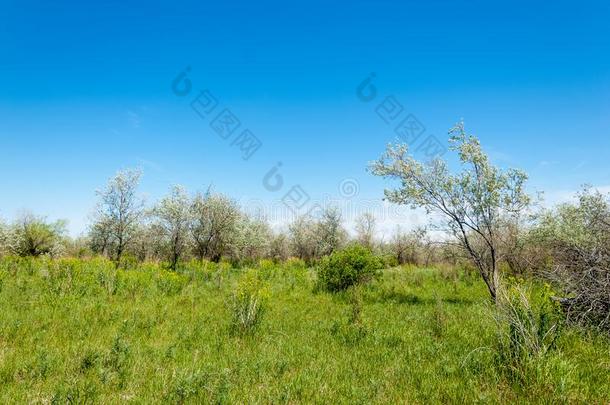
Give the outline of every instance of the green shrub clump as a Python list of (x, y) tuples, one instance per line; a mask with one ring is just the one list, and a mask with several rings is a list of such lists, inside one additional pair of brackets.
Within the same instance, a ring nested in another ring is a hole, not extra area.
[(503, 369), (509, 372), (509, 375), (520, 380), (527, 380), (529, 373), (538, 373), (544, 357), (556, 347), (556, 343), (561, 334), (562, 324), (559, 304), (550, 299), (555, 295), (547, 283), (537, 295), (522, 281), (516, 283), (501, 291), (500, 298), (497, 308), (498, 312), (497, 317), (500, 334), (498, 341), (498, 358)]
[(245, 334), (253, 331), (259, 324), (264, 313), (269, 296), (269, 291), (267, 287), (256, 270), (251, 269), (246, 271), (238, 283), (233, 293), (230, 301), (232, 317), (232, 332), (238, 334)]
[(384, 267), (382, 259), (375, 255), (368, 249), (360, 245), (352, 245), (340, 251), (338, 251), (322, 259), (318, 269), (318, 282), (320, 287), (328, 291), (335, 292), (345, 290), (352, 286), (367, 282), (380, 275), (380, 271)]

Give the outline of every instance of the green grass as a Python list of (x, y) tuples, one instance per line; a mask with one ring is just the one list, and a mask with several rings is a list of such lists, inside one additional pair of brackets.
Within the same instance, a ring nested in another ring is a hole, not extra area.
[(187, 264), (176, 275), (151, 264), (116, 272), (111, 264), (102, 260), (81, 261), (70, 259), (56, 261), (0, 259), (0, 403), (166, 402), (175, 403), (428, 403), (568, 402), (607, 403), (610, 399), (610, 345), (606, 337), (567, 328), (559, 339), (557, 349), (527, 368), (519, 378), (505, 372), (497, 357), (497, 327), (484, 285), (475, 277), (447, 270), (406, 268), (385, 270), (382, 278), (361, 289), (361, 321), (353, 323), (353, 299), (348, 292), (334, 295), (315, 291), (312, 271), (263, 264), (259, 270), (267, 286), (266, 308), (260, 323), (251, 333), (239, 334), (231, 333), (231, 296), (244, 270)]

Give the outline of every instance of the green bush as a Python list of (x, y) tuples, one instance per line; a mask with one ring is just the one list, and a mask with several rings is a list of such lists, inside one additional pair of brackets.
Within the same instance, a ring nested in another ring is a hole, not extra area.
[(230, 307), (232, 315), (232, 332), (238, 334), (245, 334), (253, 331), (260, 322), (269, 298), (269, 292), (267, 287), (256, 270), (248, 269), (239, 281), (232, 295), (230, 303)]
[(284, 267), (287, 269), (292, 270), (304, 270), (308, 267), (307, 266), (304, 260), (297, 258), (293, 257), (289, 257), (284, 263)]
[(389, 254), (385, 254), (381, 257), (382, 259), (385, 267), (387, 268), (396, 267), (400, 265), (398, 258), (394, 255)]
[(345, 290), (351, 286), (360, 284), (368, 281), (378, 276), (383, 268), (383, 261), (372, 253), (369, 249), (359, 245), (353, 245), (344, 249), (322, 259), (318, 269), (318, 282), (320, 287), (333, 292)]
[(549, 285), (545, 284), (543, 289), (537, 293), (521, 281), (516, 282), (501, 291), (497, 307), (497, 319), (500, 333), (498, 341), (498, 358), (502, 367), (511, 376), (521, 380), (527, 380), (529, 373), (538, 369), (544, 357), (556, 347), (556, 342), (560, 335), (562, 326), (559, 303), (550, 300), (554, 294)]

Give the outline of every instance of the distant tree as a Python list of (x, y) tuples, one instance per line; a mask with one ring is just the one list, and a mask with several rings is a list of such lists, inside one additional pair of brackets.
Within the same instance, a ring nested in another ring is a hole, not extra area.
[(14, 249), (16, 253), (22, 256), (38, 256), (46, 254), (55, 255), (59, 254), (62, 248), (63, 239), (66, 232), (65, 225), (65, 221), (58, 221), (51, 223), (47, 222), (45, 218), (36, 216), (30, 213), (25, 213), (15, 223), (13, 227), (14, 243)]
[(374, 243), (374, 236), (375, 232), (376, 222), (375, 218), (373, 214), (369, 212), (365, 212), (356, 219), (356, 226), (357, 238), (360, 243), (368, 248), (372, 248)]
[(82, 258), (91, 256), (92, 251), (91, 248), (91, 244), (88, 237), (83, 235), (81, 235), (74, 238), (64, 238), (64, 250), (62, 254), (69, 257), (73, 257)]
[(310, 216), (300, 216), (293, 222), (289, 226), (290, 245), (294, 255), (299, 258), (309, 263), (311, 263), (318, 255), (320, 242), (317, 234), (318, 228), (316, 223)]
[(151, 215), (147, 215), (145, 219), (138, 228), (135, 233), (130, 250), (139, 261), (143, 261), (151, 259), (161, 259), (165, 257), (163, 235), (160, 235), (156, 224), (151, 221)]
[(429, 212), (441, 214), (445, 219), (446, 229), (456, 238), (472, 259), (487, 286), (492, 299), (496, 301), (498, 287), (500, 282), (498, 266), (500, 258), (498, 231), (503, 217), (518, 214), (528, 206), (529, 198), (523, 190), (527, 177), (524, 172), (512, 169), (505, 171), (493, 166), (483, 151), (477, 138), (466, 133), (463, 124), (461, 123), (450, 131), (451, 150), (456, 151), (463, 167), (463, 171), (455, 174), (450, 172), (445, 161), (437, 158), (428, 164), (420, 163), (408, 154), (408, 145), (390, 145), (382, 158), (370, 166), (374, 175), (401, 180), (401, 187), (393, 190), (386, 190), (385, 195), (389, 201), (399, 204), (408, 204), (414, 207), (423, 207)]
[(400, 225), (397, 225), (392, 236), (392, 241), (388, 244), (398, 264), (404, 264), (410, 262), (411, 257), (410, 250), (411, 246), (408, 234), (401, 229)]
[(106, 256), (109, 256), (112, 245), (112, 222), (107, 218), (101, 217), (90, 226), (89, 233), (89, 246), (94, 253)]
[(232, 199), (220, 194), (213, 194), (209, 191), (204, 194), (197, 194), (193, 200), (190, 208), (192, 219), (190, 230), (194, 243), (195, 254), (202, 260), (207, 258), (215, 262), (220, 261), (222, 255), (229, 251), (230, 246), (236, 237), (238, 223), (242, 216), (238, 206)]
[(268, 256), (270, 244), (272, 237), (272, 232), (267, 222), (262, 218), (252, 217), (243, 215), (238, 224), (236, 237), (233, 242), (232, 251), (232, 256), (234, 260), (241, 261), (245, 259), (255, 261)]
[(108, 183), (105, 189), (98, 191), (97, 194), (100, 200), (98, 204), (95, 221), (92, 228), (102, 240), (107, 239), (101, 246), (111, 252), (111, 256), (118, 267), (124, 252), (131, 244), (139, 226), (143, 215), (144, 201), (136, 195), (142, 173), (137, 170), (125, 170), (117, 173)]
[(165, 247), (168, 257), (171, 269), (176, 270), (177, 265), (189, 246), (189, 231), (190, 215), (189, 208), (190, 204), (189, 197), (184, 188), (180, 186), (174, 186), (170, 194), (161, 200), (154, 208), (152, 212), (153, 220)]
[(0, 220), (0, 256), (6, 255), (12, 251), (12, 242), (11, 231), (7, 224)]
[(269, 254), (272, 259), (279, 261), (283, 261), (287, 260), (290, 256), (290, 242), (289, 238), (287, 234), (283, 232), (278, 232), (273, 234), (269, 248)]
[(419, 227), (407, 232), (403, 231), (400, 226), (397, 226), (392, 237), (391, 248), (399, 264), (403, 264), (407, 263), (417, 265), (426, 263), (429, 255), (428, 248), (427, 231), (423, 228)]
[(319, 238), (319, 251), (321, 255), (329, 255), (340, 248), (345, 242), (347, 238), (347, 233), (342, 225), (342, 217), (340, 211), (335, 206), (330, 208), (326, 208), (322, 213), (322, 216), (320, 220), (317, 224), (317, 234)]

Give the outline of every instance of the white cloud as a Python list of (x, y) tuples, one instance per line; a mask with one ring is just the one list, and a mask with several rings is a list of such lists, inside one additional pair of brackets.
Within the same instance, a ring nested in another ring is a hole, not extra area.
[[(559, 204), (576, 202), (577, 195), (580, 190), (551, 190), (553, 191), (544, 192), (542, 196), (543, 197), (542, 206), (546, 208), (551, 208)], [(610, 185), (601, 185), (599, 186), (592, 186), (591, 189), (596, 190), (604, 194), (610, 193)]]

